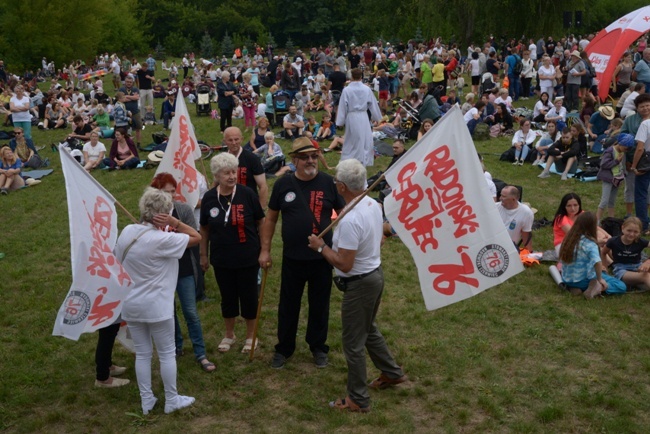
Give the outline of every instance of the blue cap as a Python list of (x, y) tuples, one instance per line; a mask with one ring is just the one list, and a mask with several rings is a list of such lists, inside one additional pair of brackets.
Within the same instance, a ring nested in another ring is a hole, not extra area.
[(635, 138), (632, 134), (622, 133), (617, 136), (617, 140), (618, 144), (623, 146), (626, 147), (632, 147), (636, 146), (636, 143)]

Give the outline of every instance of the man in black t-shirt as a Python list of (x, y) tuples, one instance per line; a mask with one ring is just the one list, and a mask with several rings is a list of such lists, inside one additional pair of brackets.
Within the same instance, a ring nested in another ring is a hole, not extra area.
[(352, 48), (349, 54), (348, 55), (348, 60), (350, 64), (350, 70), (353, 69), (358, 68), (361, 61), (361, 57), (358, 53), (357, 48)]
[[(271, 366), (280, 370), (295, 350), (302, 295), (307, 283), (309, 308), (306, 338), (317, 367), (324, 368), (328, 363), (327, 355), (329, 348), (326, 343), (327, 338), (332, 277), (332, 268), (322, 255), (308, 248), (308, 237), (312, 234), (320, 234), (331, 222), (332, 210), (340, 211), (345, 204), (338, 192), (331, 176), (318, 171), (318, 151), (308, 138), (300, 137), (293, 142), (291, 156), (296, 169), (295, 173), (280, 178), (276, 181), (270, 198), (267, 216), (260, 233), (261, 243), (260, 266), (267, 269), (271, 264), (271, 242), (280, 213), (282, 213), (282, 229), (283, 251), (280, 296), (278, 311), (278, 340)], [(328, 245), (332, 245), (332, 232), (328, 232), (323, 238)]]
[(340, 68), (338, 64), (334, 64), (334, 71), (329, 75), (328, 80), (329, 89), (332, 93), (332, 103), (333, 107), (332, 112), (332, 119), (336, 119), (336, 115), (339, 102), (341, 94), (345, 86), (347, 79), (346, 74), (340, 71)]
[(261, 206), (265, 208), (268, 198), (268, 187), (264, 170), (259, 157), (258, 157), (251, 152), (242, 148), (241, 145), (243, 138), (241, 130), (237, 127), (229, 127), (224, 132), (224, 142), (228, 148), (229, 152), (238, 158), (239, 162), (239, 166), (237, 176), (237, 183), (247, 186), (258, 194)]
[(92, 131), (92, 127), (84, 122), (83, 118), (79, 115), (75, 115), (73, 119), (74, 127), (73, 133), (68, 135), (68, 139), (77, 139), (83, 142), (82, 144), (90, 140), (90, 134)]
[(140, 144), (141, 133), (142, 127), (142, 121), (138, 102), (140, 98), (140, 92), (138, 88), (134, 86), (134, 78), (132, 75), (128, 75), (124, 80), (125, 85), (118, 90), (125, 94), (125, 106), (126, 110), (131, 112), (132, 126), (133, 130), (135, 133), (136, 140), (138, 147)]
[(153, 107), (154, 103), (153, 94), (153, 88), (155, 81), (155, 77), (153, 72), (149, 70), (146, 62), (142, 64), (142, 68), (137, 71), (137, 75), (140, 93), (140, 107), (144, 110), (148, 105)]

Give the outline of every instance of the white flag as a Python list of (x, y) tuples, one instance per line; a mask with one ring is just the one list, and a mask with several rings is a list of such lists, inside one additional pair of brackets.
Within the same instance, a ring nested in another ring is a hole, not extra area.
[(504, 281), (524, 270), (519, 255), (508, 234), (490, 194), (470, 135), (458, 107), (454, 106), (427, 134), (386, 172), (386, 180), (393, 190), (384, 203), (386, 216), (401, 239), (409, 249), (417, 266), (421, 288), (427, 310), (433, 310), (466, 299)]
[(174, 200), (188, 204), (194, 209), (200, 197), (198, 177), (195, 162), (201, 155), (187, 108), (182, 93), (179, 92), (175, 108), (175, 113), (167, 146), (164, 156), (157, 169), (155, 175), (164, 172), (170, 173), (177, 182), (177, 188)]
[(66, 298), (58, 312), (52, 335), (78, 340), (81, 334), (94, 331), (114, 323), (120, 315), (124, 299), (132, 282), (129, 276), (113, 253), (117, 237), (117, 216), (114, 197), (92, 177), (83, 168), (63, 147), (58, 147), (65, 179), (70, 224), (71, 256), (73, 282)]

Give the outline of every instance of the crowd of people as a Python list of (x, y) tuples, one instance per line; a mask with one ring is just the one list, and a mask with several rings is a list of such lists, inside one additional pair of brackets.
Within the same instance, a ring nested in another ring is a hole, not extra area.
[[(567, 180), (590, 150), (604, 154), (597, 177), (603, 185), (597, 213), (583, 212), (580, 197), (573, 193), (563, 197), (553, 223), (553, 242), (568, 290), (591, 299), (601, 294), (621, 294), (631, 287), (650, 289), (650, 265), (639, 256), (648, 243), (639, 237), (648, 230), (648, 187), (650, 183), (650, 79), (650, 51), (644, 38), (622, 58), (613, 78), (612, 93), (621, 107), (594, 103), (595, 75), (584, 50), (592, 37), (500, 42), (493, 40), (463, 50), (455, 44), (444, 45), (439, 38), (426, 43), (345, 45), (281, 55), (268, 51), (240, 52), (231, 59), (198, 59), (186, 54), (178, 65), (161, 61), (161, 68), (151, 55), (143, 63), (107, 53), (96, 58), (91, 69), (104, 68), (111, 76), (116, 98), (104, 94), (102, 75), (76, 81), (85, 66), (79, 62), (58, 71), (44, 59), (43, 69), (30, 78), (5, 80), (2, 96), (15, 131), (13, 145), (0, 148), (0, 194), (22, 187), (21, 167), (39, 167), (43, 164), (31, 139), (31, 126), (72, 130), (65, 140), (83, 144), (83, 168), (121, 170), (138, 167), (143, 122), (155, 122), (154, 98), (164, 98), (160, 118), (166, 129), (174, 119), (176, 98), (196, 99), (198, 86), (206, 85), (219, 110), (219, 127), (226, 151), (213, 158), (209, 166), (216, 183), (204, 187), (196, 210), (171, 199), (177, 185), (171, 174), (158, 174), (140, 200), (141, 222), (125, 227), (117, 241), (116, 254), (135, 283), (125, 302), (122, 316), (129, 324), (136, 349), (136, 374), (144, 415), (152, 411), (157, 401), (151, 385), (152, 338), (157, 350), (165, 393), (165, 414), (192, 405), (194, 398), (178, 394), (176, 358), (183, 355), (183, 338), (173, 302), (176, 291), (198, 366), (207, 373), (217, 370), (207, 353), (196, 303), (197, 287), (211, 265), (219, 288), (225, 333), (216, 350), (226, 353), (237, 344), (236, 321), (240, 315), (246, 324), (241, 353), (254, 351), (259, 341), (253, 342), (260, 272), (273, 264), (271, 245), (281, 217), (282, 254), (277, 339), (270, 367), (281, 370), (295, 353), (302, 298), (306, 287), (309, 313), (305, 339), (317, 369), (329, 366), (328, 326), (332, 283), (344, 293), (341, 307), (342, 345), (348, 368), (347, 395), (330, 403), (332, 408), (361, 412), (370, 411), (369, 388), (382, 389), (408, 381), (375, 324), (384, 284), (379, 250), (386, 230), (380, 203), (368, 197), (358, 200), (367, 185), (367, 168), (375, 162), (375, 133), (394, 139), (392, 166), (405, 152), (404, 139), (421, 139), (452, 105), (460, 106), (471, 134), (484, 124), (497, 136), (512, 136), (514, 165), (521, 166), (532, 158), (534, 165), (546, 165), (539, 178), (549, 178), (552, 165)], [(498, 192), (487, 170), (489, 190), (513, 244), (533, 252), (533, 211), (521, 201), (521, 190), (509, 184)], [(111, 354), (118, 327), (114, 324), (98, 332), (96, 387), (120, 387), (130, 382), (118, 378), (126, 369), (113, 364)], [(622, 225), (622, 235), (611, 237), (597, 228), (604, 211), (613, 216), (619, 184), (624, 184), (628, 215), (635, 209), (638, 217), (628, 217)], [(322, 154), (341, 148), (341, 157), (333, 177), (319, 168), (331, 169)], [(381, 375), (367, 384), (366, 349)], [(538, 98), (530, 115), (517, 113), (519, 100)], [(323, 233), (337, 213), (346, 212), (356, 203), (333, 232)], [(288, 162), (272, 128), (291, 143)], [(37, 88), (40, 79), (52, 81), (46, 96)], [(281, 119), (276, 116), (278, 97), (286, 97)], [(231, 123), (240, 108), (244, 131)], [(278, 177), (270, 193), (266, 177)], [(114, 140), (108, 148), (100, 141), (103, 137)], [(331, 145), (321, 147), (320, 142), (331, 139)]]

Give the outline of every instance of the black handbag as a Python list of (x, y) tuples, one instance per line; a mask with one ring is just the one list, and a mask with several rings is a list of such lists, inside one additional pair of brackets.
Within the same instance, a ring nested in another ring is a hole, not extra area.
[(638, 162), (636, 167), (637, 171), (642, 172), (646, 172), (650, 171), (650, 154), (648, 151), (644, 151), (644, 152)]

